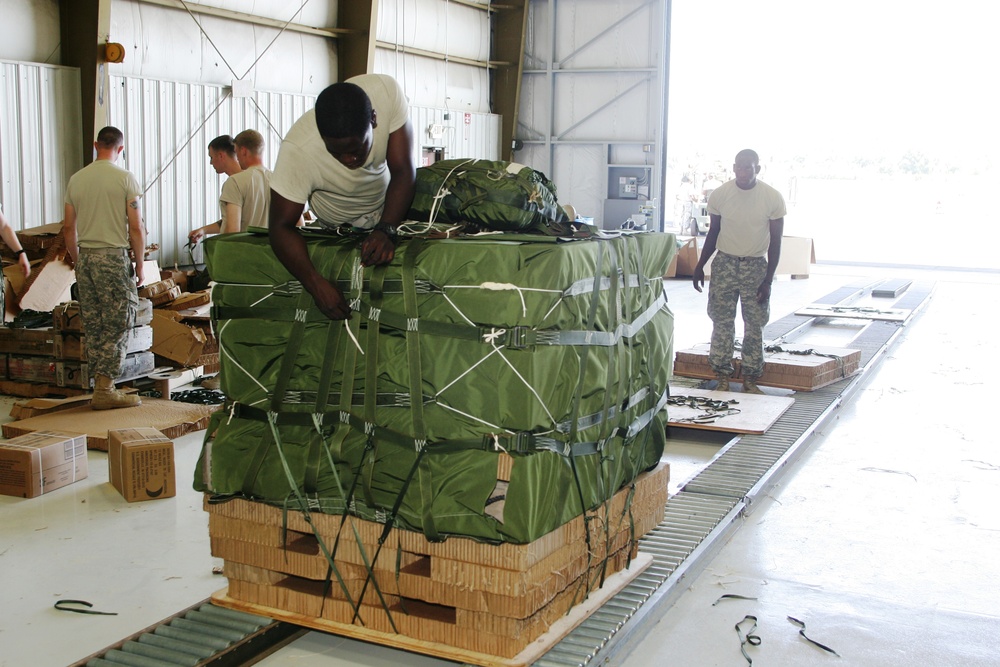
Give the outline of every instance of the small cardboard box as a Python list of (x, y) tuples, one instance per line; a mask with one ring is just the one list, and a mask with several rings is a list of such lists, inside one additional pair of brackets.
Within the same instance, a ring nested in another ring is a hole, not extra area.
[(156, 354), (184, 366), (195, 366), (200, 364), (196, 363), (208, 339), (203, 332), (178, 321), (179, 315), (171, 311), (165, 311), (156, 309), (151, 324), (153, 331), (153, 343), (151, 350)]
[(202, 290), (194, 292), (183, 292), (166, 305), (167, 309), (176, 311), (194, 308), (211, 303), (211, 295), (209, 290)]
[(138, 290), (139, 296), (144, 298), (151, 299), (155, 296), (168, 291), (175, 287), (175, 282), (171, 279), (167, 279), (151, 283), (144, 287)]
[(109, 481), (128, 502), (132, 502), (174, 497), (176, 492), (173, 442), (156, 429), (144, 427), (108, 431), (108, 449)]
[(676, 253), (664, 276), (665, 278), (680, 277), (689, 277), (693, 275), (694, 266), (698, 263), (699, 251), (697, 244), (697, 239), (693, 237), (677, 237), (678, 248)]
[(86, 435), (60, 431), (38, 431), (15, 437), (0, 444), (0, 494), (32, 498), (88, 477)]

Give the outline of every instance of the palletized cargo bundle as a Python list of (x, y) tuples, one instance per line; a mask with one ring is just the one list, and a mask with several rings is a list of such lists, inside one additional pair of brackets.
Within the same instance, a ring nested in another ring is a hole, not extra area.
[[(664, 406), (672, 358), (672, 320), (660, 279), (675, 250), (672, 235), (646, 234), (566, 242), (538, 236), (515, 235), (439, 240), (401, 240), (391, 266), (361, 268), (356, 237), (315, 236), (308, 239), (309, 254), (322, 275), (334, 277), (355, 311), (348, 322), (329, 321), (274, 256), (265, 236), (231, 233), (208, 241), (205, 255), (214, 280), (213, 315), (221, 353), (223, 388), (231, 403), (215, 418), (214, 439), (206, 441), (195, 482), (198, 489), (328, 514), (352, 513), (364, 519), (419, 531), (432, 540), (461, 535), (489, 541), (527, 543), (608, 500), (619, 488), (659, 461), (664, 441)], [(512, 456), (508, 471), (499, 463), (504, 452)]]

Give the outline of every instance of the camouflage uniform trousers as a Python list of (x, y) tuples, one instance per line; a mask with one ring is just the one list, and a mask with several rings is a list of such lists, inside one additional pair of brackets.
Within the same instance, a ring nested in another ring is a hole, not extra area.
[(90, 376), (105, 375), (113, 379), (120, 376), (125, 358), (129, 330), (134, 326), (138, 305), (138, 297), (134, 271), (126, 248), (105, 248), (93, 249), (81, 248), (75, 270), (77, 281), (83, 330), (85, 336)]
[(764, 364), (762, 330), (769, 320), (769, 302), (757, 303), (757, 290), (766, 275), (768, 260), (764, 257), (750, 257), (742, 258), (718, 252), (712, 262), (709, 286), (708, 314), (713, 323), (709, 363), (715, 373), (720, 376), (730, 377), (734, 370), (732, 362), (735, 334), (735, 321), (737, 300), (741, 305), (744, 328), (741, 356), (742, 376), (754, 380), (762, 376)]

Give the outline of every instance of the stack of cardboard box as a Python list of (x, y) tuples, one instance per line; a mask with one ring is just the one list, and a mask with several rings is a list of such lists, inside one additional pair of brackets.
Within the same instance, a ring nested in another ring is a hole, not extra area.
[(187, 292), (175, 283), (177, 279), (185, 280), (184, 274), (176, 270), (161, 271), (161, 281), (144, 287), (144, 294), (153, 301), (154, 309), (152, 350), (157, 357), (157, 364), (201, 369), (201, 373), (214, 373), (219, 371), (218, 343), (211, 328), (209, 314), (211, 299), (210, 290)]

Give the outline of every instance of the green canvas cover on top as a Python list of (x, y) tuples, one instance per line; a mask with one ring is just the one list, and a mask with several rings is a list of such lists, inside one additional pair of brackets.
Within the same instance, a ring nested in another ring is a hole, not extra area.
[[(206, 243), (206, 256), (214, 281), (213, 318), (220, 345), (223, 387), (231, 403), (216, 418), (214, 437), (206, 441), (194, 485), (201, 490), (282, 504), (292, 498), (307, 499), (311, 509), (331, 513), (352, 512), (372, 521), (392, 520), (435, 539), (458, 534), (492, 541), (529, 542), (606, 500), (638, 474), (658, 462), (663, 449), (667, 382), (671, 374), (673, 322), (660, 280), (676, 248), (671, 235), (647, 233), (597, 240), (559, 242), (549, 237), (509, 235), (441, 240), (409, 239), (399, 243), (394, 261), (387, 267), (361, 268), (358, 259), (358, 237), (310, 237), (307, 248), (319, 271), (337, 281), (354, 310), (351, 321), (328, 321), (271, 252), (267, 237), (250, 234), (221, 235)], [(497, 473), (502, 454), (514, 457), (508, 481)]]
[(408, 216), (410, 220), (449, 223), (470, 223), (481, 228), (505, 231), (532, 231), (555, 235), (572, 236), (571, 222), (557, 200), (555, 185), (541, 172), (520, 163), (479, 159), (457, 158), (441, 160), (416, 170), (415, 194)]

